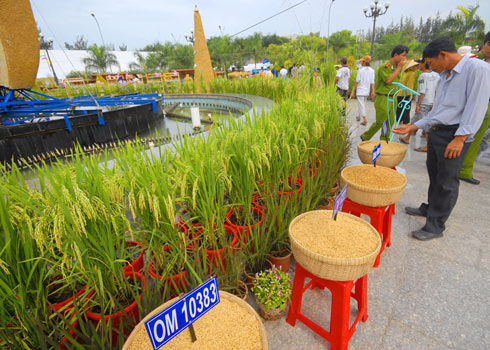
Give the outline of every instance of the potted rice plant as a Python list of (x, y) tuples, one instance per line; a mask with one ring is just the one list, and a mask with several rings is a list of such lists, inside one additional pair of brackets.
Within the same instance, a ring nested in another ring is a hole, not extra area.
[(208, 267), (214, 266), (223, 269), (226, 267), (226, 259), (229, 251), (233, 254), (237, 245), (239, 240), (235, 229), (227, 225), (221, 226), (214, 225), (213, 228), (206, 226), (201, 235), (194, 237), (186, 247), (192, 251), (199, 252)]
[(263, 210), (253, 205), (253, 195), (257, 188), (257, 184), (254, 180), (261, 165), (257, 162), (249, 162), (254, 155), (246, 151), (247, 147), (245, 145), (250, 142), (249, 133), (242, 134), (243, 130), (234, 130), (239, 126), (233, 125), (234, 129), (224, 141), (222, 146), (228, 155), (224, 160), (223, 166), (226, 170), (226, 177), (231, 183), (232, 189), (228, 195), (230, 199), (232, 211), (226, 218), (226, 224), (236, 229), (239, 238), (242, 244), (246, 244), (250, 239), (250, 231), (261, 226), (265, 217)]
[(259, 307), (259, 314), (266, 320), (276, 320), (281, 318), (285, 313), (292, 293), (291, 279), (287, 274), (274, 266), (272, 268), (256, 273), (252, 291)]
[(142, 244), (136, 241), (129, 240), (125, 242), (125, 248), (121, 255), (119, 251), (115, 253), (118, 257), (120, 254), (122, 258), (125, 255), (129, 257), (128, 261), (124, 263), (125, 265), (123, 269), (125, 271), (132, 271), (139, 272), (143, 269), (144, 263), (144, 258), (145, 250)]
[(267, 257), (271, 264), (275, 266), (282, 271), (287, 272), (290, 266), (292, 253), (289, 244), (289, 243), (286, 239), (285, 241), (281, 241), (275, 244), (272, 249), (270, 254)]
[(179, 239), (175, 228), (171, 229), (169, 227), (168, 232), (174, 234), (174, 238), (169, 238), (170, 243), (161, 244), (152, 246), (149, 251), (152, 258), (148, 268), (150, 276), (150, 278), (157, 279), (163, 293), (168, 289), (170, 290), (170, 295), (175, 296), (188, 289), (188, 277), (185, 268), (186, 261), (189, 261), (189, 257), (190, 255)]
[(139, 306), (141, 304), (143, 293), (146, 288), (146, 281), (145, 276), (138, 272), (121, 270), (122, 276), (111, 276), (106, 273), (96, 275), (101, 276), (103, 282), (95, 285), (95, 292), (89, 304), (85, 313), (88, 319), (93, 320), (100, 328), (109, 327), (112, 331), (112, 343), (115, 344), (121, 333), (128, 335), (131, 331), (126, 326), (139, 322)]

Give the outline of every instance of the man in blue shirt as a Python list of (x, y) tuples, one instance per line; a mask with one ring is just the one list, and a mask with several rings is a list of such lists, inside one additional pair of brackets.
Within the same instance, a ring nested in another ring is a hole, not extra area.
[(406, 214), (426, 217), (426, 224), (422, 229), (412, 232), (413, 237), (420, 240), (429, 240), (435, 238), (442, 237), (446, 222), (457, 201), (459, 186), (458, 176), (466, 153), (473, 137), (480, 127), (487, 109), (490, 95), (490, 68), (487, 63), (458, 54), (454, 43), (448, 38), (443, 37), (435, 40), (425, 47), (423, 54), (423, 60), (435, 71), (441, 75), (433, 108), (424, 118), (411, 125), (404, 125), (392, 130), (398, 134), (405, 134), (421, 128), (429, 132), (428, 150), (426, 163), (430, 181), (428, 193), (428, 203), (423, 203), (417, 208), (405, 207)]

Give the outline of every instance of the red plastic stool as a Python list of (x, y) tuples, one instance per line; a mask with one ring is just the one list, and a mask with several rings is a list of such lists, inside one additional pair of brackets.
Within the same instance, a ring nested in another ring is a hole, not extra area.
[(365, 214), (369, 216), (371, 225), (378, 231), (382, 239), (382, 245), (379, 253), (375, 261), (374, 267), (378, 267), (380, 263), (380, 257), (385, 248), (391, 246), (391, 233), (392, 215), (394, 214), (395, 204), (392, 204), (388, 206), (378, 207), (371, 207), (356, 203), (348, 198), (346, 198), (343, 204), (342, 211), (360, 217), (361, 214)]
[[(349, 341), (356, 329), (360, 321), (366, 322), (368, 317), (367, 310), (367, 274), (355, 281), (346, 281), (344, 282), (328, 280), (317, 277), (306, 270), (297, 262), (292, 292), (291, 303), (286, 321), (294, 327), (297, 320), (301, 321), (312, 330), (330, 343), (330, 350), (347, 350)], [(327, 331), (301, 313), (301, 308), (303, 293), (311, 286), (313, 288), (328, 288), (332, 295), (331, 313), (330, 322), (330, 331)], [(351, 327), (349, 329), (350, 299), (352, 296), (357, 301), (359, 313)], [(304, 286), (305, 278), (309, 278), (312, 280)]]

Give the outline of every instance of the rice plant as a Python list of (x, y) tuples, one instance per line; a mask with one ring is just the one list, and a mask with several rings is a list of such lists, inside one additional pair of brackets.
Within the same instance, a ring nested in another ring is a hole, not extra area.
[[(212, 92), (253, 94), (269, 97), (277, 102), (268, 112), (247, 115), (240, 121), (230, 118), (219, 120), (209, 133), (191, 137), (186, 135), (167, 146), (159, 145), (150, 151), (139, 142), (128, 143), (113, 152), (114, 162), (109, 162), (108, 152), (87, 156), (76, 146), (68, 161), (56, 160), (49, 165), (42, 163), (35, 166), (36, 182), (30, 182), (14, 164), (11, 171), (0, 169), (0, 272), (0, 293), (4, 301), (0, 306), (0, 348), (56, 348), (61, 341), (65, 347), (101, 349), (121, 345), (138, 318), (131, 311), (122, 311), (120, 322), (110, 316), (106, 321), (93, 321), (87, 315), (112, 315), (134, 302), (139, 316), (143, 316), (165, 301), (194, 288), (212, 275), (217, 275), (221, 290), (235, 291), (238, 280), (244, 278), (245, 269), (255, 272), (264, 268), (268, 254), (279, 251), (288, 246), (288, 224), (299, 213), (317, 208), (334, 184), (346, 159), (348, 147), (347, 131), (339, 110), (339, 99), (333, 87), (316, 88), (311, 75), (305, 74), (296, 80), (268, 80), (257, 78), (235, 80), (217, 79), (209, 85)], [(196, 86), (187, 81), (184, 85), (159, 82), (127, 86), (97, 85), (84, 88), (63, 90), (65, 94), (108, 94), (135, 92), (168, 92), (196, 91)], [(76, 296), (68, 313), (52, 308), (67, 296)]]

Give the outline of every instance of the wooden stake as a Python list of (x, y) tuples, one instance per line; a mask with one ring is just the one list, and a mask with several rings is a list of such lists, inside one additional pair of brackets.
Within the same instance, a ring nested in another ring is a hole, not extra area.
[(198, 340), (197, 339), (193, 325), (192, 323), (189, 327), (190, 332), (192, 341), (194, 344), (194, 342)]

